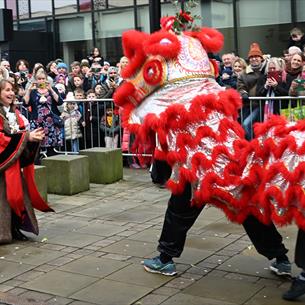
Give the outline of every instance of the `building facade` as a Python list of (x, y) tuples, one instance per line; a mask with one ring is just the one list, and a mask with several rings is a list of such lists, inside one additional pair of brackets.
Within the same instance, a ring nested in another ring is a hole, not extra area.
[[(149, 0), (0, 0), (0, 8), (7, 8), (13, 10), (14, 31), (18, 32), (27, 31), (46, 33), (51, 40), (46, 61), (55, 58), (62, 57), (67, 63), (86, 57), (94, 46), (99, 47), (106, 60), (115, 63), (122, 56), (121, 35), (125, 30), (134, 29), (150, 32), (149, 11)], [(305, 31), (305, 0), (199, 0), (199, 5), (191, 9), (193, 15), (200, 15), (202, 20), (197, 20), (197, 24), (210, 26), (218, 29), (225, 35), (225, 44), (223, 52), (235, 52), (242, 57), (246, 57), (250, 44), (255, 41), (259, 43), (264, 53), (280, 56), (287, 45), (289, 37), (289, 30), (296, 25)], [(161, 16), (176, 14), (177, 10), (171, 1), (161, 0)]]

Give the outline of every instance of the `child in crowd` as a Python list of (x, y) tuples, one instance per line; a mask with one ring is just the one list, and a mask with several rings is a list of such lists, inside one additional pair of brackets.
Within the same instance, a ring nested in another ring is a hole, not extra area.
[(72, 76), (68, 86), (68, 91), (71, 92), (75, 91), (75, 89), (79, 89), (78, 88), (83, 90), (84, 88), (83, 86), (84, 82), (84, 77), (80, 74)]
[(65, 99), (66, 97), (66, 88), (64, 84), (60, 83), (56, 83), (54, 87), (55, 87), (60, 95), (61, 95), (62, 99)]
[(64, 121), (65, 139), (68, 146), (70, 141), (71, 145), (71, 150), (74, 152), (79, 152), (79, 140), (82, 136), (82, 134), (80, 128), (80, 123), (83, 127), (84, 126), (84, 122), (82, 118), (81, 113), (79, 112), (77, 104), (74, 102), (65, 102), (64, 105), (64, 109), (61, 115), (61, 116)]
[(87, 101), (85, 104), (85, 116), (86, 126), (88, 126), (88, 128), (86, 128), (86, 141), (87, 147), (97, 147), (101, 146), (101, 139), (99, 131), (99, 122), (101, 115), (100, 107), (101, 105), (95, 101), (97, 97), (93, 89), (91, 89), (87, 91), (86, 96)]
[(68, 69), (67, 65), (63, 62), (61, 62), (57, 64), (57, 69), (58, 75), (63, 75), (64, 79), (64, 83), (67, 87), (68, 83)]
[(118, 146), (119, 132), (120, 130), (119, 117), (118, 115), (114, 113), (114, 112), (112, 107), (106, 109), (106, 113), (105, 114), (102, 118), (100, 124), (100, 128), (104, 133), (105, 147), (108, 148), (117, 148)]

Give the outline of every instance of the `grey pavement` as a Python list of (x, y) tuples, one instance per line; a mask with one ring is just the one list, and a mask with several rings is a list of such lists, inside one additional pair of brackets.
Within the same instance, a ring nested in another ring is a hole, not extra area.
[[(176, 260), (179, 273), (173, 278), (145, 272), (141, 264), (144, 258), (155, 256), (157, 243), (161, 231), (164, 214), (169, 196), (168, 190), (158, 188), (152, 184), (147, 170), (136, 170), (124, 169), (124, 179), (114, 184), (106, 185), (91, 184), (91, 190), (72, 196), (49, 195), (49, 201), (56, 213), (39, 213), (40, 236), (30, 236), (30, 241), (0, 246), (0, 304), (89, 305), (95, 304), (104, 305), (187, 305), (249, 305), (292, 304), (281, 299), (281, 294), (290, 286), (290, 279), (279, 279), (268, 270), (269, 262), (263, 257), (257, 254), (243, 230), (242, 226), (230, 223), (222, 212), (212, 207), (206, 207), (189, 233), (182, 257)], [(293, 258), (296, 230), (296, 225), (280, 229), (292, 260)], [(298, 271), (294, 265), (293, 271), (296, 275)], [(305, 302), (304, 296), (299, 302)]]

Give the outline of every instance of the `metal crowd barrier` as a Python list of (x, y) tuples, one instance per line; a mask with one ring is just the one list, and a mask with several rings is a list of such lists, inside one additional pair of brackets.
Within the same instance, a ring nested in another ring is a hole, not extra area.
[[(101, 147), (122, 148), (122, 152), (123, 156), (133, 158), (139, 156), (139, 153), (132, 151), (131, 147), (134, 140), (134, 136), (129, 134), (129, 142), (126, 147), (126, 135), (122, 127), (120, 115), (114, 107), (113, 99), (96, 99), (92, 100), (82, 99), (78, 100), (65, 100), (66, 103), (72, 102), (77, 104), (82, 116), (82, 120), (86, 123), (84, 127), (80, 126), (82, 137), (78, 139), (78, 147), (77, 151), (72, 149), (73, 145), (72, 141), (65, 138), (64, 127), (62, 131), (63, 135), (64, 143), (63, 147), (55, 150), (56, 153), (63, 154), (78, 154), (79, 149), (84, 149), (94, 147)], [(257, 122), (262, 122), (267, 119), (264, 117), (266, 104), (270, 104), (273, 103), (273, 108), (278, 110), (276, 114), (280, 114), (282, 109), (288, 109), (292, 114), (296, 106), (300, 110), (300, 105), (304, 105), (304, 116), (301, 118), (305, 118), (305, 96), (296, 97), (286, 96), (282, 97), (250, 97), (249, 100), (250, 101), (249, 105), (244, 105), (240, 110), (239, 121), (244, 128), (245, 123), (248, 122), (249, 134), (249, 138), (253, 138), (253, 125)], [(118, 132), (108, 133), (108, 139), (105, 138), (106, 132), (106, 127), (102, 126), (104, 116), (106, 113), (107, 109), (111, 109), (112, 113), (117, 113), (110, 118), (110, 121), (118, 120)], [(145, 151), (140, 153), (141, 157), (152, 157), (152, 151)], [(60, 112), (63, 112), (63, 106), (58, 106)]]
[[(305, 96), (292, 97), (292, 96), (277, 96), (272, 97), (249, 97), (250, 103), (248, 106), (243, 105), (240, 111), (240, 122), (246, 131), (245, 123), (250, 123), (250, 130), (251, 130), (249, 138), (250, 139), (254, 138), (253, 129), (253, 125), (258, 122), (265, 122), (268, 118), (268, 113), (265, 112), (270, 111), (270, 114), (285, 115), (289, 121), (296, 121), (300, 119), (305, 119)], [(297, 110), (298, 114), (296, 117), (296, 111)], [(304, 109), (302, 109), (302, 105), (304, 105)], [(248, 122), (246, 121), (248, 117)]]
[[(80, 150), (95, 147), (122, 148), (122, 153), (124, 157), (134, 158), (140, 155), (143, 157), (152, 157), (152, 152), (146, 152), (145, 150), (140, 154), (132, 150), (132, 144), (134, 140), (134, 136), (126, 133), (123, 129), (120, 114), (118, 109), (114, 107), (113, 99), (96, 99), (92, 100), (84, 99), (65, 99), (64, 103), (76, 103), (81, 114), (81, 120), (79, 126), (82, 136), (75, 140), (79, 143), (75, 146), (78, 149), (73, 149), (75, 142), (71, 139), (67, 139), (65, 135), (65, 129), (69, 128), (66, 126), (62, 128), (63, 142), (63, 146), (58, 148), (54, 148), (54, 151), (59, 154), (78, 154)], [(111, 109), (113, 115), (109, 118), (111, 123), (114, 119), (116, 123), (117, 131), (108, 132), (106, 125), (105, 118), (107, 109)], [(64, 109), (63, 105), (59, 105), (57, 109), (62, 113)], [(73, 129), (72, 120), (70, 120), (70, 132)], [(85, 126), (82, 126), (81, 122), (85, 122)], [(123, 140), (128, 142), (123, 145)], [(42, 156), (45, 156), (44, 152), (41, 152)], [(23, 103), (18, 103), (19, 107)], [(130, 162), (134, 163), (136, 162), (130, 161)]]

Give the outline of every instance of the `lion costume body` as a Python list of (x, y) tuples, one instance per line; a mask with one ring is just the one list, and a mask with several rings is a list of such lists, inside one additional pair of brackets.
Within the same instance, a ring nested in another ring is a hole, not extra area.
[(136, 31), (128, 31), (123, 34), (123, 46), (125, 55), (129, 58), (129, 64), (123, 72), (124, 82), (117, 90), (114, 97), (116, 104), (122, 108), (123, 126), (137, 135), (139, 141), (147, 142), (155, 133), (159, 141), (154, 158), (167, 161), (172, 168), (172, 176), (166, 185), (176, 195), (184, 190), (186, 183), (191, 183), (193, 191), (193, 204), (198, 205), (210, 204), (221, 208), (231, 221), (242, 223), (250, 213), (264, 223), (274, 222), (279, 225), (284, 225), (295, 221), (300, 228), (305, 229), (305, 197), (304, 193), (305, 181), (305, 120), (294, 123), (287, 122), (284, 117), (274, 116), (268, 121), (255, 126), (256, 138), (250, 142), (245, 140), (243, 130), (237, 120), (241, 101), (239, 94), (233, 89), (226, 90), (218, 85), (215, 79), (217, 72), (217, 66), (208, 56), (208, 52), (219, 52), (223, 43), (223, 35), (214, 29), (202, 28), (198, 31), (183, 32), (179, 35), (174, 34), (164, 22), (161, 30), (150, 35)]

